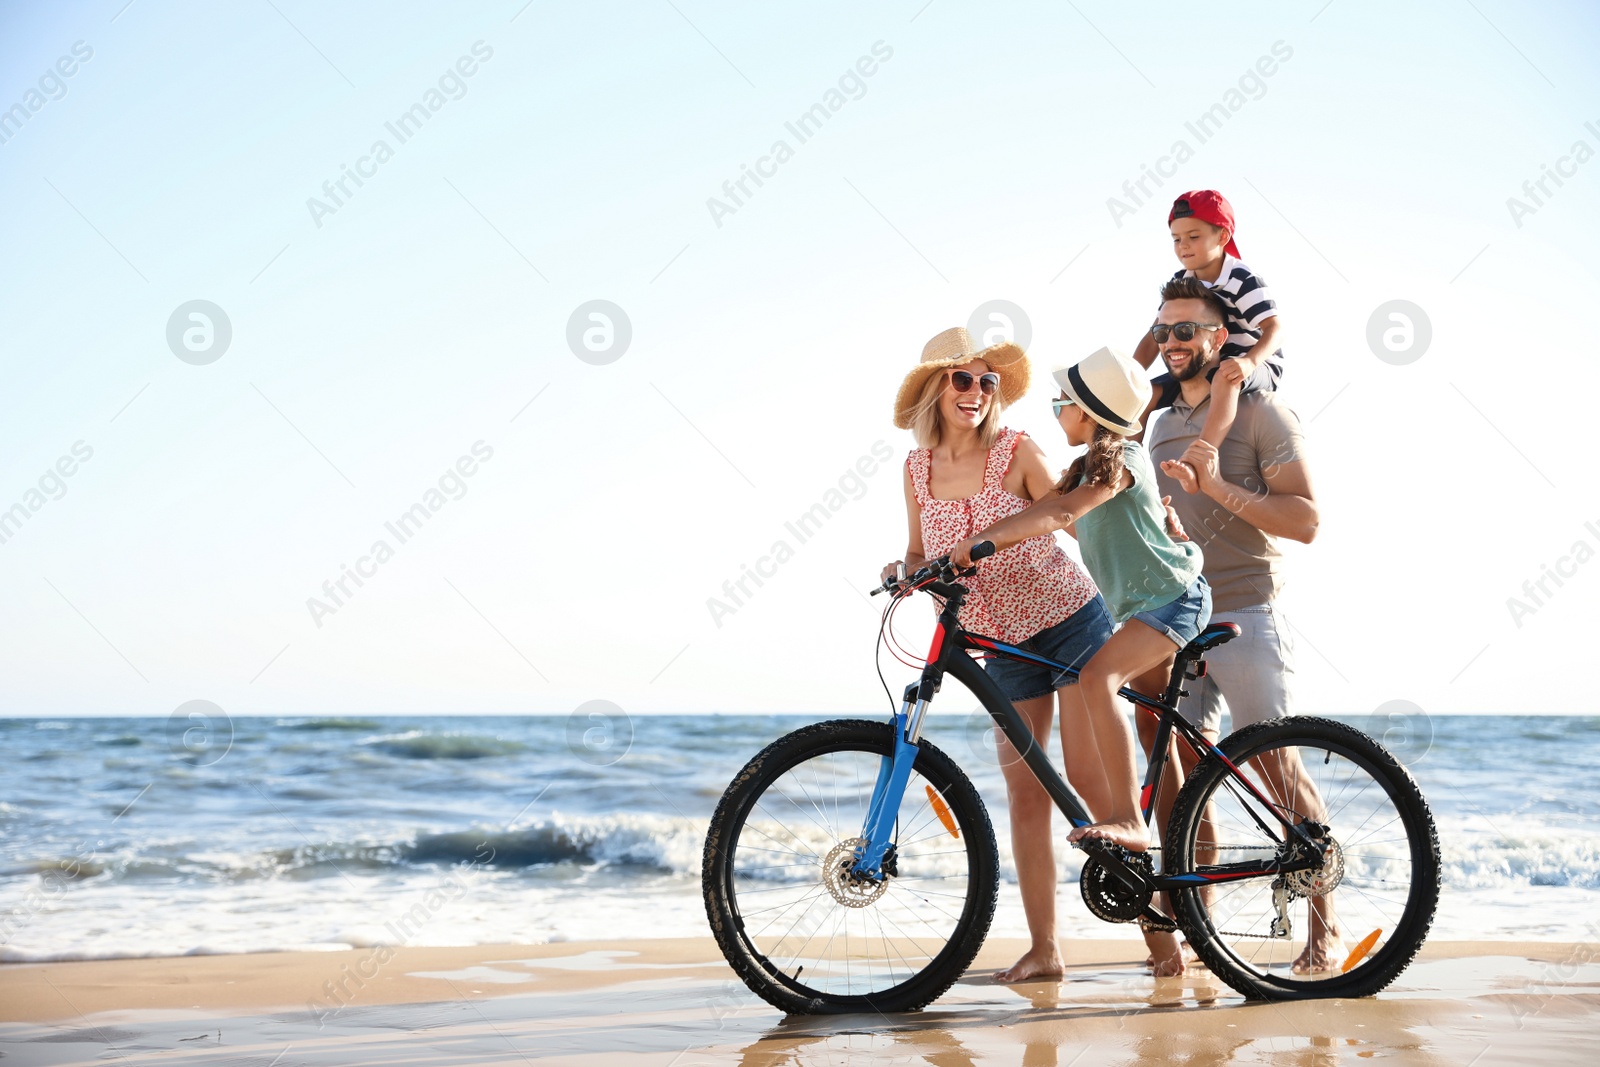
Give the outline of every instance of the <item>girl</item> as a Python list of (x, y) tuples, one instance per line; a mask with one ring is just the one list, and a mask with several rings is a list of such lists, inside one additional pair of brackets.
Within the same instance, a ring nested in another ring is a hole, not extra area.
[[(1000, 412), (1027, 391), (1031, 368), (1022, 349), (1007, 342), (978, 351), (965, 329), (955, 328), (933, 337), (900, 389), (895, 408), (895, 426), (914, 431), (919, 447), (908, 455), (904, 485), (910, 534), (906, 557), (883, 568), (886, 578), (902, 563), (909, 571), (945, 553), (974, 531), (1026, 510), (1032, 502), (1055, 495), (1054, 482), (1038, 444), (1001, 424)], [(972, 591), (961, 612), (962, 627), (1026, 647), (1063, 663), (1080, 666), (1111, 636), (1111, 616), (1090, 577), (1046, 533), (1014, 539), (966, 581)], [(1063, 974), (1065, 968), (1056, 938), (1055, 870), (1050, 823), (1055, 806), (1004, 736), (996, 730), (998, 750), (1007, 785), (1014, 860), (1032, 946), (1013, 966), (995, 974), (998, 981), (1013, 982)], [(1059, 701), (1067, 775), (1095, 818), (1110, 811), (1105, 778), (1091, 745), (1082, 701), (1073, 677), (1010, 661), (991, 660), (984, 664), (1042, 744), (1048, 745), (1055, 706)], [(1065, 744), (1069, 732), (1080, 744)]]
[[(1128, 438), (1137, 432), (1152, 389), (1141, 368), (1126, 356), (1105, 347), (1079, 363), (1054, 372), (1063, 395), (1053, 403), (1059, 423), (1073, 446), (1088, 445), (1052, 492), (1032, 506), (961, 541), (950, 553), (953, 564), (971, 566), (970, 549), (984, 539), (1000, 550), (1065, 529), (1077, 537), (1087, 569), (1103, 593), (1119, 629), (1083, 666), (1078, 686), (1105, 774), (1111, 812), (1104, 819), (1091, 807), (1096, 823), (1073, 830), (1068, 841), (1100, 836), (1136, 852), (1149, 849), (1149, 833), (1140, 815), (1132, 731), (1117, 706), (1117, 690), (1130, 683), (1140, 693), (1159, 694), (1168, 680), (1175, 653), (1202, 631), (1210, 616), (1210, 591), (1201, 573), (1201, 553), (1198, 546), (1169, 537), (1152, 466), (1141, 444)], [(1175, 934), (1145, 931), (1156, 975), (1181, 974), (1184, 965)]]

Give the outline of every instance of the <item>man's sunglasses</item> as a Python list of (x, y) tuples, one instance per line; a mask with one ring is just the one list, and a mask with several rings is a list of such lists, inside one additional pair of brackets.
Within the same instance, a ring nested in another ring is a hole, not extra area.
[(1214, 331), (1220, 329), (1219, 325), (1204, 324), (1191, 321), (1186, 321), (1173, 324), (1158, 324), (1150, 328), (1150, 332), (1156, 344), (1165, 344), (1174, 335), (1179, 342), (1187, 342), (1193, 339), (1197, 330)]
[(990, 372), (976, 377), (968, 371), (962, 370), (954, 370), (950, 376), (950, 384), (957, 393), (966, 393), (971, 389), (975, 381), (984, 395), (993, 395), (998, 387), (1001, 379), (997, 373)]

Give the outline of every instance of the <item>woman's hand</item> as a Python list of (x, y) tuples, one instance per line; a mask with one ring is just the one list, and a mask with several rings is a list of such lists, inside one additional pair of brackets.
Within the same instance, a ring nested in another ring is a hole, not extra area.
[(958, 543), (950, 552), (949, 559), (952, 565), (963, 569), (975, 566), (971, 557), (971, 552), (974, 546), (979, 542), (979, 538), (969, 538)]
[[(895, 560), (884, 566), (880, 574), (881, 582), (886, 583), (899, 577), (902, 568), (906, 568), (904, 560)], [(909, 572), (909, 567), (905, 569)]]

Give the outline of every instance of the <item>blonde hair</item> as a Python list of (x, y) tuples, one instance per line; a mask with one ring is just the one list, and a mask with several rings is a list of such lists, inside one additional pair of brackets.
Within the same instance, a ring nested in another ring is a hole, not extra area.
[[(944, 427), (939, 403), (947, 387), (951, 371), (958, 368), (946, 368), (928, 376), (910, 413), (910, 428), (919, 447), (926, 449), (937, 447), (943, 439)], [(985, 450), (993, 448), (1002, 428), (1001, 412), (1004, 406), (997, 390), (987, 411), (976, 428), (979, 442)]]

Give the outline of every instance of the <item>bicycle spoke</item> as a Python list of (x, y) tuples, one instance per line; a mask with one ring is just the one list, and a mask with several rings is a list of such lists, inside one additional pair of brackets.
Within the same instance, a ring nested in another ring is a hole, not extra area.
[(968, 851), (950, 833), (927, 797), (929, 785), (915, 771), (907, 784), (896, 846), (897, 876), (891, 877), (877, 898), (860, 910), (836, 902), (827, 885), (826, 852), (859, 834), (882, 756), (860, 752), (840, 752), (803, 762), (777, 778), (753, 806), (734, 851), (735, 894), (754, 907), (740, 907), (747, 938), (783, 973), (825, 992), (854, 996), (908, 980), (939, 953), (959, 923), (970, 892), (964, 864)]
[[(1360, 993), (1364, 967), (1382, 971), (1371, 988), (1381, 988), (1415, 951), (1421, 935), (1402, 929), (1415, 903), (1418, 872), (1414, 859), (1419, 833), (1432, 835), (1425, 808), (1402, 805), (1393, 789), (1416, 791), (1407, 777), (1394, 778), (1386, 754), (1358, 732), (1325, 720), (1314, 720), (1308, 730), (1291, 719), (1254, 730), (1256, 738), (1282, 737), (1282, 743), (1264, 741), (1234, 758), (1238, 769), (1285, 818), (1311, 821), (1326, 827), (1329, 838), (1321, 872), (1273, 874), (1178, 890), (1186, 910), (1196, 906), (1213, 936), (1201, 938), (1214, 970), (1233, 983), (1232, 973), (1258, 980), (1274, 982), (1270, 989), (1313, 989), (1327, 980)], [(1214, 761), (1183, 806), (1182, 869), (1211, 871), (1260, 861), (1281, 845), (1286, 856), (1298, 854), (1302, 846), (1292, 837), (1282, 843), (1262, 829), (1277, 818), (1218, 761)], [(1343, 968), (1347, 953), (1373, 929), (1382, 933)], [(1280, 915), (1274, 888), (1287, 889), (1282, 917), (1288, 920), (1288, 936), (1275, 928)], [(1405, 956), (1396, 961), (1386, 947), (1398, 936)], [(1327, 969), (1295, 971), (1299, 961)], [(1319, 736), (1337, 740), (1331, 745), (1313, 739)], [(1437, 866), (1430, 868), (1436, 886)]]

